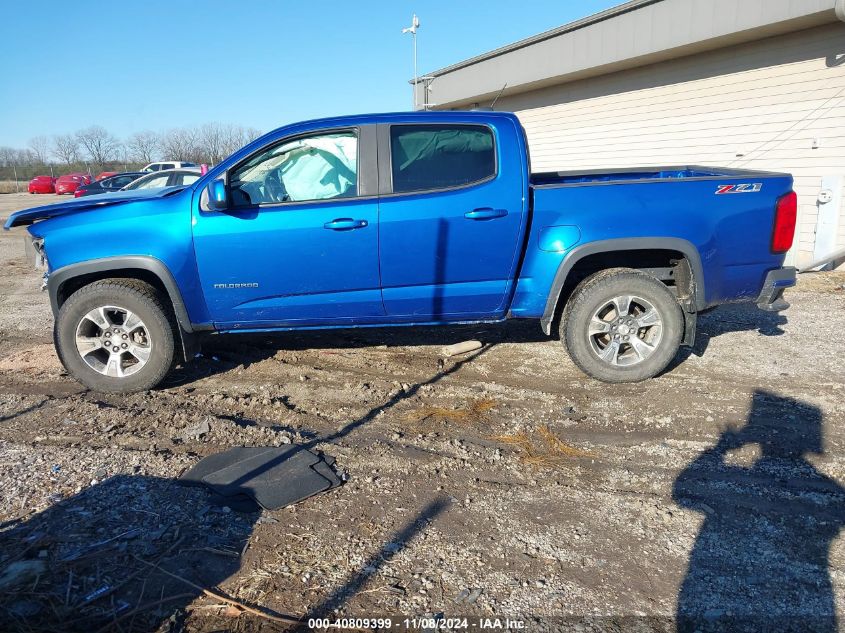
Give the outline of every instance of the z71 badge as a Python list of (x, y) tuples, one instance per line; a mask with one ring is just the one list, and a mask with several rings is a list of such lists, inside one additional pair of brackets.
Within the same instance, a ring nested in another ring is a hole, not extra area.
[(752, 193), (760, 192), (764, 183), (742, 183), (744, 184), (728, 185), (719, 185), (716, 191), (716, 195), (727, 194)]

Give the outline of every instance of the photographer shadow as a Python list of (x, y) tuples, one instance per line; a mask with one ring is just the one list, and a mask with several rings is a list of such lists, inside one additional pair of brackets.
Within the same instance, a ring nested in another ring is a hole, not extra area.
[[(757, 390), (746, 425), (738, 430), (726, 429), (715, 446), (702, 453), (675, 480), (672, 498), (680, 505), (706, 515), (690, 556), (687, 573), (679, 592), (677, 614), (679, 631), (838, 631), (836, 607), (829, 571), (829, 548), (845, 522), (845, 488), (818, 471), (804, 456), (824, 454), (821, 410), (806, 403)], [(747, 455), (755, 444), (760, 450), (751, 466), (731, 464), (732, 452), (745, 448)]]

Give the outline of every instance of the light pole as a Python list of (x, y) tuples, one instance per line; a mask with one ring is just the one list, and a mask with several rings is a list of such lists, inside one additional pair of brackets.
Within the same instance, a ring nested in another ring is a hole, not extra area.
[(417, 81), (418, 83), (417, 74), (417, 45), (416, 36), (420, 23), (416, 14), (413, 14), (412, 23), (411, 27), (402, 29), (402, 34), (411, 33), (413, 40), (413, 53), (414, 73), (413, 92), (412, 97), (413, 109), (417, 110)]

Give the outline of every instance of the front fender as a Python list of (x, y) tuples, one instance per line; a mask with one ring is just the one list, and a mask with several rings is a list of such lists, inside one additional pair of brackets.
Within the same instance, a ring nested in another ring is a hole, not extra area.
[(62, 289), (66, 283), (82, 277), (89, 277), (93, 279), (102, 279), (110, 276), (119, 277), (138, 277), (139, 271), (144, 271), (155, 277), (165, 289), (171, 303), (178, 326), (178, 330), (183, 356), (186, 362), (192, 359), (198, 350), (198, 342), (194, 332), (207, 330), (211, 327), (192, 323), (187, 310), (179, 287), (173, 275), (163, 262), (155, 258), (147, 256), (120, 256), (99, 259), (72, 264), (53, 271), (48, 277), (47, 288), (54, 317), (57, 316), (63, 300)]
[(178, 323), (185, 332), (192, 333), (194, 329), (178, 286), (172, 274), (163, 262), (150, 256), (117, 256), (82, 262), (66, 266), (50, 273), (47, 283), (47, 288), (53, 313), (56, 317), (63, 301), (59, 293), (64, 284), (76, 278), (93, 275), (103, 279), (102, 273), (114, 274), (115, 277), (128, 276), (130, 271), (137, 270), (147, 271), (159, 279), (166, 290), (172, 305)]

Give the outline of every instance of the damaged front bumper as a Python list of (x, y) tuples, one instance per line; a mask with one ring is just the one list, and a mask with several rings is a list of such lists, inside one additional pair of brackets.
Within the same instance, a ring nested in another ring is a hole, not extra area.
[(777, 269), (768, 272), (764, 281), (763, 289), (757, 299), (757, 305), (760, 309), (771, 312), (777, 312), (788, 309), (790, 304), (783, 299), (784, 290), (796, 284), (797, 270), (795, 267), (786, 267)]
[(39, 238), (25, 237), (24, 242), (24, 249), (27, 260), (32, 263), (35, 269), (42, 272), (42, 280), (41, 289), (42, 291), (46, 289), (49, 276), (49, 266), (44, 248), (44, 242), (43, 238)]

